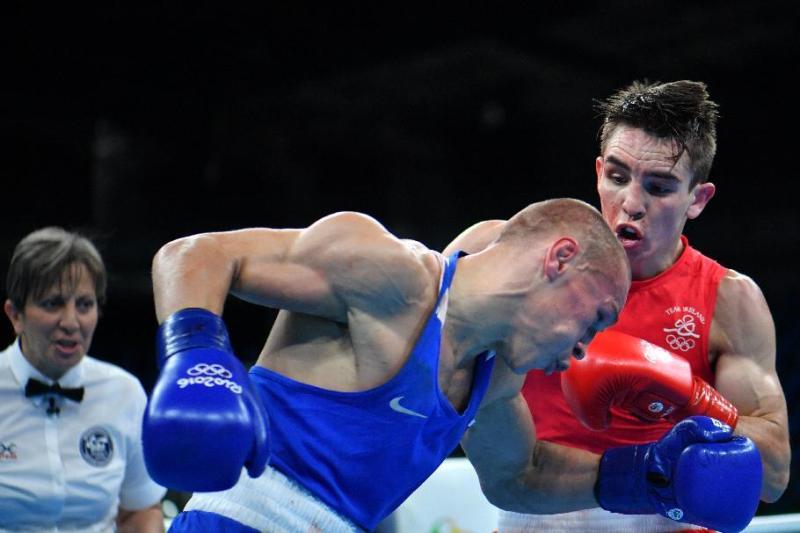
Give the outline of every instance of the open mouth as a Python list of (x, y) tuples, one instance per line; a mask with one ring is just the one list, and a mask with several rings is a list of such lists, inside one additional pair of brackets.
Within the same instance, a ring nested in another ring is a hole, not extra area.
[(635, 227), (627, 224), (623, 224), (618, 226), (616, 232), (618, 239), (624, 242), (628, 241), (629, 242), (638, 241), (642, 239), (642, 235), (640, 231)]
[(79, 348), (79, 342), (72, 340), (61, 339), (56, 341), (55, 340), (55, 344), (61, 352), (68, 353), (72, 353), (76, 352)]
[(584, 358), (585, 356), (585, 349), (582, 345), (577, 345), (573, 348), (572, 355), (575, 359), (580, 360)]
[(68, 348), (73, 348), (78, 344), (77, 341), (67, 340), (59, 340), (55, 343), (63, 347)]

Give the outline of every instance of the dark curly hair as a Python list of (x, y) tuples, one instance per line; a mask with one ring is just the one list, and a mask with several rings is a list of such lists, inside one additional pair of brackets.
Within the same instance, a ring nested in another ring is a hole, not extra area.
[(642, 129), (649, 134), (675, 142), (674, 163), (678, 161), (684, 152), (688, 152), (692, 172), (691, 189), (697, 184), (708, 180), (716, 149), (716, 123), (719, 115), (718, 104), (709, 99), (706, 83), (684, 80), (665, 83), (658, 82), (650, 83), (645, 80), (634, 82), (628, 86), (615, 92), (604, 101), (595, 101), (595, 109), (603, 120), (599, 133), (601, 154), (605, 153), (608, 141), (618, 126), (624, 125)]

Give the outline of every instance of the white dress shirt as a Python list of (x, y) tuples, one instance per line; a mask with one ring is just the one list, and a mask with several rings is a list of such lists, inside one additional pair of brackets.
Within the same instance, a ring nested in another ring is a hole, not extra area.
[(0, 354), (0, 532), (112, 532), (119, 507), (129, 510), (143, 509), (159, 502), (167, 490), (153, 482), (146, 472), (141, 448), (141, 422), (146, 403), (146, 393), (137, 378), (117, 366), (86, 356), (57, 382), (62, 387), (85, 387), (84, 397), (80, 403), (56, 395), (55, 400), (60, 412), (48, 414), (49, 395), (26, 398), (24, 391), (28, 378), (35, 378), (47, 384), (53, 383), (25, 360), (17, 340)]

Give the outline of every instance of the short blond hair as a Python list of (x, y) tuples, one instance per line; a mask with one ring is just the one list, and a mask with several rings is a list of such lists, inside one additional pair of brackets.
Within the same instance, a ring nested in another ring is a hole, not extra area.
[(580, 244), (582, 257), (589, 267), (612, 278), (620, 274), (630, 277), (630, 268), (624, 249), (598, 210), (586, 202), (571, 198), (557, 198), (531, 204), (510, 218), (497, 238), (497, 242), (538, 235), (542, 235), (558, 232), (575, 237)]

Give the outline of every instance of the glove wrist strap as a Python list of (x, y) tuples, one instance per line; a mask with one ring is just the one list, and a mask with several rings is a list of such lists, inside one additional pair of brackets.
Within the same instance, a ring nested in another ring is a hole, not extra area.
[(700, 378), (695, 376), (694, 379), (692, 397), (688, 405), (678, 414), (682, 418), (694, 415), (701, 415), (715, 418), (735, 428), (738, 420), (738, 411), (734, 405), (730, 402), (709, 384)]
[(647, 499), (647, 490), (645, 484), (645, 458), (648, 445), (639, 445), (614, 448), (608, 449), (601, 457), (597, 481), (594, 488), (595, 497), (602, 508), (608, 511), (625, 514), (647, 514), (655, 512)]
[(216, 348), (229, 353), (233, 352), (226, 327), (221, 317), (210, 311), (200, 308), (185, 308), (170, 315), (160, 326), (157, 333), (157, 360), (159, 369), (167, 358), (177, 353), (194, 348)]

